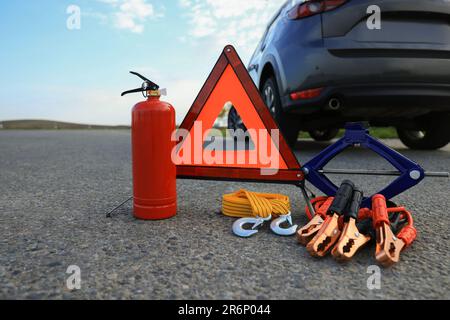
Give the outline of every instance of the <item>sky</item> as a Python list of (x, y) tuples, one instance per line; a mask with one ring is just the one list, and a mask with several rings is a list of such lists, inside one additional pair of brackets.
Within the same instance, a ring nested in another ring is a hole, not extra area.
[(167, 90), (169, 94), (162, 99), (173, 104), (177, 114), (177, 123), (181, 122), (208, 76), (225, 45), (230, 44), (235, 46), (243, 61), (247, 64), (263, 33), (266, 25), (272, 16), (286, 0), (52, 0), (16, 0), (0, 2), (0, 36), (2, 40), (0, 51), (0, 121), (18, 119), (43, 119), (91, 124), (130, 125), (132, 105), (144, 99), (140, 94), (120, 97), (122, 91), (139, 87), (142, 81), (127, 72), (132, 70), (143, 74)]

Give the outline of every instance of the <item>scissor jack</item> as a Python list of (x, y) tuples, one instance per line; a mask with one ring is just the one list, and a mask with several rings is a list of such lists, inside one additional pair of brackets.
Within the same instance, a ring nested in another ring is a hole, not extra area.
[[(330, 174), (392, 176), (399, 176), (394, 181), (376, 194), (381, 194), (388, 200), (402, 193), (418, 184), (426, 177), (438, 177), (449, 178), (449, 172), (427, 172), (419, 165), (398, 152), (390, 148), (371, 136), (370, 136), (367, 124), (362, 122), (346, 123), (344, 136), (335, 143), (329, 146), (308, 162), (303, 165), (302, 169), (306, 180), (326, 195), (330, 197), (334, 196), (338, 188), (334, 183), (327, 178), (326, 174)], [(397, 171), (387, 170), (366, 170), (344, 169), (325, 169), (326, 165), (333, 160), (336, 156), (349, 148), (365, 148), (373, 151), (385, 159), (397, 169)], [(311, 203), (311, 199), (306, 190), (304, 181), (301, 181), (298, 185), (311, 213), (314, 215), (315, 211)], [(371, 208), (371, 202), (372, 196), (363, 198), (361, 208)]]

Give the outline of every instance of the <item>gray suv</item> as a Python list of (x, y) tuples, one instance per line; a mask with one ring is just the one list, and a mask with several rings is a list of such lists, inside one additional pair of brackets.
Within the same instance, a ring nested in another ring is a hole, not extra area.
[[(296, 142), (299, 131), (307, 131), (315, 140), (324, 141), (334, 138), (347, 121), (369, 121), (372, 126), (396, 126), (401, 141), (407, 146), (414, 149), (438, 149), (450, 143), (450, 0), (298, 0), (285, 3), (270, 22), (249, 63), (248, 70), (288, 142), (292, 145)], [(242, 128), (243, 124), (233, 108), (229, 113), (228, 126), (233, 129)]]

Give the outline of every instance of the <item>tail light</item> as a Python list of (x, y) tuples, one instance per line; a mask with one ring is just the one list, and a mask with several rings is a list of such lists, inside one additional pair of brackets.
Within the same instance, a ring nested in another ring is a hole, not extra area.
[(298, 5), (297, 5), (288, 12), (288, 19), (295, 20), (304, 18), (325, 12), (332, 10), (346, 3), (349, 0), (309, 0)]
[(319, 97), (322, 92), (324, 88), (314, 88), (316, 89), (311, 89), (297, 92), (291, 93), (290, 96), (292, 100), (311, 99)]

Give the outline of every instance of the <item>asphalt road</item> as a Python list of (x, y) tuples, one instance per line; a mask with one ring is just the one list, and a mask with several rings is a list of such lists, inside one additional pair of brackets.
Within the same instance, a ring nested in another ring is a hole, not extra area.
[[(338, 264), (330, 257), (320, 260), (311, 257), (294, 239), (274, 236), (265, 225), (254, 238), (242, 239), (232, 236), (231, 227), (234, 219), (220, 215), (221, 195), (244, 187), (250, 190), (285, 193), (292, 198), (295, 223), (305, 225), (304, 204), (296, 187), (273, 185), (194, 181), (178, 181), (179, 214), (171, 220), (155, 222), (136, 221), (132, 216), (131, 206), (127, 205), (112, 219), (105, 218), (105, 212), (131, 195), (130, 134), (126, 131), (0, 131), (0, 298), (53, 299), (116, 299), (323, 299), (366, 299), (371, 298), (394, 299), (450, 299), (449, 261), (450, 203), (450, 185), (448, 179), (427, 179), (419, 186), (396, 198), (397, 202), (409, 208), (415, 215), (419, 236), (411, 248), (402, 253), (401, 262), (393, 268), (381, 270), (381, 289), (369, 290), (367, 286), (368, 266), (376, 264), (373, 246), (364, 248), (350, 263)], [(407, 150), (397, 141), (387, 142), (431, 171), (450, 171), (450, 147), (440, 151), (420, 152)], [(332, 165), (336, 168), (389, 168), (385, 162), (369, 151), (357, 151), (339, 156)], [(299, 143), (296, 153), (303, 163), (328, 145), (306, 141)], [(81, 269), (81, 290), (70, 291), (66, 288), (67, 268), (75, 264)], [(358, 177), (353, 180), (369, 193), (384, 185), (393, 178)], [(344, 178), (336, 176), (336, 182)]]

